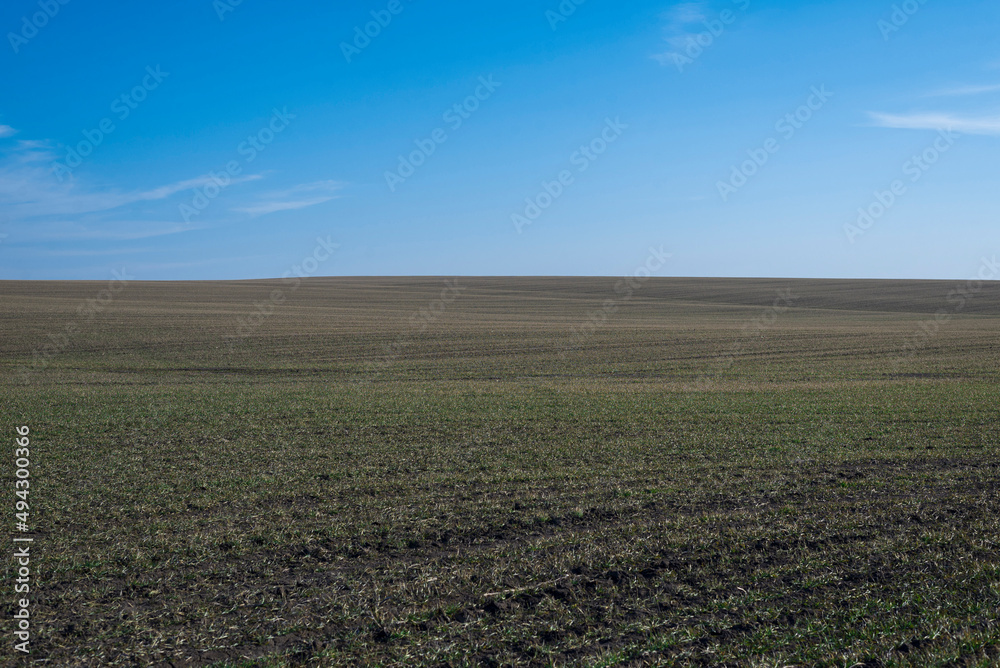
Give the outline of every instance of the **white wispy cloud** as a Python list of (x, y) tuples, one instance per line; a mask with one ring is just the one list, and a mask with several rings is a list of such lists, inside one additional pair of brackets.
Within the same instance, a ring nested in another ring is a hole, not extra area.
[(13, 154), (19, 162), (46, 162), (50, 163), (57, 158), (49, 142), (36, 140), (19, 140)]
[(677, 5), (673, 7), (664, 14), (666, 18), (676, 24), (684, 25), (703, 22), (706, 18), (707, 2), (685, 2)]
[(889, 128), (908, 129), (948, 129), (959, 133), (979, 135), (1000, 135), (1000, 115), (973, 117), (962, 116), (951, 113), (940, 112), (932, 113), (890, 114), (875, 112), (869, 112), (876, 126)]
[(288, 189), (260, 194), (261, 200), (255, 203), (233, 209), (254, 216), (264, 215), (279, 211), (300, 209), (330, 201), (338, 197), (337, 191), (343, 188), (343, 183), (331, 180), (326, 180), (297, 185)]
[[(207, 175), (175, 182), (144, 190), (125, 191), (114, 188), (102, 187), (74, 178), (59, 182), (51, 170), (52, 153), (48, 142), (37, 140), (22, 140), (5, 152), (0, 160), (0, 206), (12, 220), (27, 220), (49, 216), (77, 216), (101, 212), (108, 212), (128, 205), (165, 199), (179, 192), (208, 184), (213, 180)], [(232, 184), (261, 179), (261, 174), (251, 174), (233, 178)]]
[[(199, 225), (184, 223), (176, 213), (176, 204), (190, 192), (213, 183), (212, 175), (203, 175), (141, 189), (126, 189), (100, 185), (81, 175), (71, 176), (60, 181), (51, 169), (57, 157), (50, 140), (22, 139), (0, 144), (0, 210), (19, 243), (84, 242), (120, 243), (186, 233), (220, 224), (207, 219)], [(331, 180), (306, 183), (283, 189), (262, 192), (243, 200), (238, 212), (255, 216), (286, 210), (302, 209), (335, 199), (344, 184)], [(263, 179), (264, 173), (231, 176), (226, 188)], [(85, 255), (90, 251), (61, 251), (66, 256)], [(218, 213), (230, 218), (232, 214), (220, 207)]]
[[(209, 174), (192, 179), (190, 179), (166, 185), (136, 194), (136, 201), (163, 199), (171, 195), (181, 191), (197, 188), (214, 182), (214, 180)], [(244, 176), (232, 177), (227, 187), (241, 183), (258, 180), (264, 177), (262, 174), (250, 174)]]
[(157, 250), (151, 247), (145, 247), (143, 248), (120, 248), (96, 250), (94, 249), (71, 249), (65, 250), (43, 249), (36, 249), (35, 254), (39, 256), (52, 257), (96, 257), (112, 255), (119, 256), (129, 253), (148, 253)]
[(8, 125), (0, 124), (0, 138), (3, 138), (11, 136), (17, 133), (19, 131), (14, 128)]
[(664, 33), (664, 40), (671, 47), (670, 51), (654, 54), (653, 58), (662, 64), (675, 64), (678, 53), (687, 48), (700, 32), (705, 30), (704, 24), (707, 19), (707, 2), (687, 2), (676, 5), (662, 15), (665, 22)]
[(988, 84), (986, 85), (965, 85), (935, 90), (924, 95), (924, 97), (941, 97), (964, 96), (970, 96), (983, 94), (1000, 91), (1000, 84)]
[(99, 220), (69, 221), (43, 221), (32, 224), (30, 235), (33, 240), (44, 241), (131, 241), (165, 236), (198, 230), (206, 227), (165, 221), (124, 220), (104, 221)]

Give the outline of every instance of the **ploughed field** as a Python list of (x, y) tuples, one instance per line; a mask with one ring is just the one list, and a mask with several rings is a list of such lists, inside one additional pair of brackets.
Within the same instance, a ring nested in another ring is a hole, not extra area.
[[(613, 666), (992, 666), (1000, 663), (1000, 289), (996, 283), (700, 279), (650, 279), (631, 288), (611, 278), (334, 278), (285, 281), (126, 284), (46, 282), (0, 282), (0, 404), (9, 444), (22, 423), (31, 428), (32, 659), (51, 659), (46, 665)], [(8, 558), (2, 610), (12, 628), (14, 561)], [(11, 517), (14, 513), (12, 449), (3, 468)], [(0, 665), (19, 663), (9, 641)]]

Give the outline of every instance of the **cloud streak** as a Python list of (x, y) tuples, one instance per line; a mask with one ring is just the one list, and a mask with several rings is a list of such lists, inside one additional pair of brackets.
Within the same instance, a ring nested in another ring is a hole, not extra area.
[[(136, 201), (165, 199), (171, 195), (185, 190), (194, 189), (211, 183), (215, 183), (214, 179), (209, 175), (199, 177), (178, 182), (166, 185), (147, 191), (135, 194)], [(245, 176), (231, 177), (228, 185), (235, 185), (241, 183), (258, 180), (264, 177), (262, 174), (250, 174)]]
[[(113, 188), (101, 188), (75, 178), (60, 182), (54, 177), (48, 164), (51, 154), (48, 142), (36, 140), (22, 140), (6, 150), (0, 164), (0, 205), (12, 220), (30, 220), (53, 216), (77, 216), (111, 211), (133, 204), (163, 200), (179, 192), (199, 187), (212, 181), (211, 176), (205, 175), (138, 191), (123, 191)], [(262, 178), (261, 174), (251, 174), (232, 179), (235, 184)]]
[(990, 84), (988, 85), (968, 85), (942, 89), (928, 93), (923, 97), (941, 97), (972, 96), (1000, 91), (1000, 84)]
[(675, 6), (663, 14), (666, 24), (664, 31), (665, 35), (664, 39), (672, 50), (664, 53), (654, 54), (653, 58), (663, 65), (675, 64), (678, 54), (690, 45), (700, 30), (693, 29), (694, 26), (704, 30), (704, 23), (707, 19), (706, 11), (707, 7), (707, 2), (686, 2)]
[(170, 222), (131, 220), (117, 220), (110, 222), (96, 220), (98, 227), (91, 227), (88, 222), (65, 221), (43, 222), (32, 225), (31, 232), (31, 240), (46, 241), (125, 241), (145, 239), (182, 233), (204, 228)]
[[(209, 174), (140, 189), (127, 190), (100, 185), (80, 175), (59, 181), (52, 172), (53, 146), (49, 140), (14, 139), (0, 143), (0, 207), (5, 225), (17, 230), (18, 243), (27, 245), (60, 242), (78, 246), (90, 242), (120, 243), (186, 233), (214, 227), (210, 220), (196, 227), (169, 220), (170, 199), (186, 191), (194, 191), (217, 182)], [(233, 211), (255, 217), (277, 212), (303, 209), (335, 199), (344, 184), (331, 180), (306, 183), (287, 188), (248, 194)], [(83, 257), (95, 253), (84, 247), (55, 250), (50, 256)], [(261, 173), (233, 176), (228, 185), (259, 181), (266, 176)], [(0, 126), (0, 136), (10, 136), (17, 132), (8, 126)]]
[(1000, 115), (973, 117), (965, 117), (950, 113), (941, 112), (904, 114), (890, 114), (875, 112), (869, 112), (875, 125), (879, 127), (902, 129), (931, 129), (935, 130), (946, 129), (965, 134), (980, 135), (1000, 135)]
[[(330, 201), (340, 196), (335, 193), (343, 187), (342, 183), (331, 180), (327, 180), (303, 184), (281, 191), (275, 191), (261, 194), (262, 201), (242, 207), (235, 208), (232, 210), (254, 216), (259, 216), (280, 211), (300, 209)], [(313, 196), (302, 196), (312, 192)]]

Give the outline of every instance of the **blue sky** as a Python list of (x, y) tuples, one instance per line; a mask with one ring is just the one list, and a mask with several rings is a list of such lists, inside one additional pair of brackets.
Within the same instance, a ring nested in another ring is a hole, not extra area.
[(983, 0), (784, 2), (773, 0), (726, 0), (680, 3), (553, 0), (457, 3), (402, 0), (349, 3), (186, 0), (160, 3), (7, 0), (0, 11), (0, 59), (0, 279), (106, 279), (123, 267), (138, 280), (279, 277), (325, 246), (338, 245), (331, 258), (309, 265), (311, 275), (625, 275), (644, 263), (653, 247), (672, 253), (659, 275), (917, 278), (967, 278), (1000, 249), (995, 168), (1000, 139), (1000, 4)]

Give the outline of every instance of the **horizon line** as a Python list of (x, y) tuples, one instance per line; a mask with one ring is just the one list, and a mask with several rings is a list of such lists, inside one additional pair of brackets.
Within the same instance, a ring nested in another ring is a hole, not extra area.
[[(352, 275), (293, 276), (277, 277), (190, 279), (173, 278), (161, 279), (129, 279), (127, 283), (221, 283), (271, 281), (285, 281), (297, 278), (303, 281), (326, 279), (524, 279), (622, 279), (630, 276), (619, 274), (588, 274), (584, 275), (540, 274), (536, 275), (524, 274), (400, 274), (364, 275), (366, 274)], [(1000, 279), (960, 278), (908, 278), (842, 277), (776, 276), (648, 276), (642, 280), (758, 280), (823, 281), (948, 282), (968, 280), (980, 280), (986, 283), (1000, 283)], [(103, 283), (108, 279), (8, 279), (0, 278), (0, 283)]]

